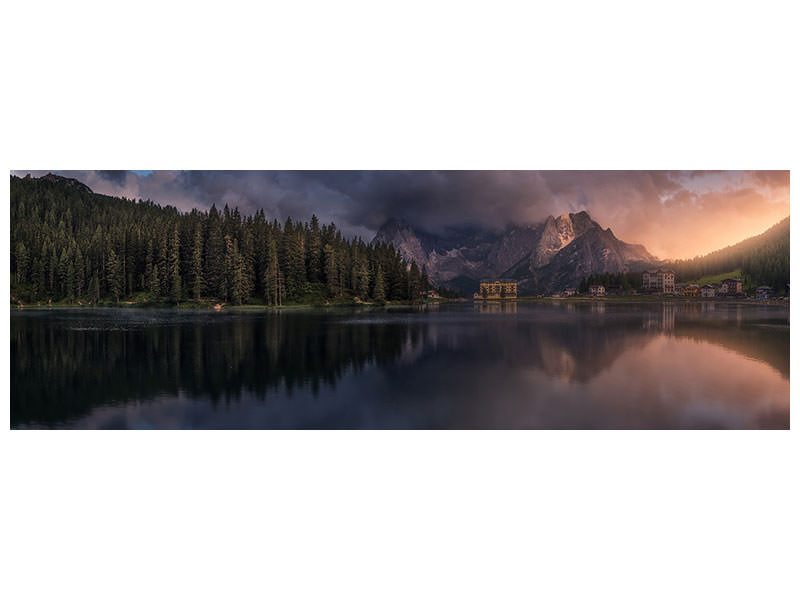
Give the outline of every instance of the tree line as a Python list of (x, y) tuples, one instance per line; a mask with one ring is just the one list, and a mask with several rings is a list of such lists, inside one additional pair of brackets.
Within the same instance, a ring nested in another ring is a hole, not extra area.
[(624, 273), (612, 273), (592, 274), (582, 279), (578, 287), (578, 293), (583, 294), (588, 293), (590, 285), (602, 285), (607, 288), (614, 286), (619, 286), (622, 291), (627, 292), (641, 288), (642, 278), (640, 273)]
[(11, 176), (11, 299), (22, 302), (103, 301), (179, 302), (189, 300), (280, 305), (285, 303), (320, 302), (352, 297), (379, 302), (417, 300), (430, 288), (427, 273), (414, 262), (407, 265), (397, 250), (389, 244), (369, 244), (359, 238), (346, 239), (334, 224), (321, 225), (315, 215), (309, 222), (268, 220), (263, 210), (247, 216), (227, 206), (183, 213), (148, 201), (109, 197), (95, 193), (76, 181), (50, 175), (40, 178)]
[[(789, 293), (790, 220), (788, 217), (759, 235), (749, 238), (737, 244), (692, 259), (671, 261), (658, 267), (675, 270), (676, 282), (685, 282), (697, 280), (705, 276), (726, 273), (741, 269), (744, 290), (750, 294), (760, 285), (770, 285), (778, 295), (784, 295)], [(642, 272), (632, 272), (630, 273), (612, 273), (592, 274), (582, 279), (578, 288), (578, 293), (587, 293), (590, 285), (618, 286), (624, 291), (639, 289), (642, 285)]]
[(763, 233), (745, 240), (739, 243), (693, 259), (673, 261), (664, 267), (673, 269), (676, 273), (676, 281), (692, 281), (707, 275), (712, 275), (742, 269), (743, 288), (750, 291), (761, 285), (770, 285), (780, 296), (789, 292), (790, 218), (787, 217)]

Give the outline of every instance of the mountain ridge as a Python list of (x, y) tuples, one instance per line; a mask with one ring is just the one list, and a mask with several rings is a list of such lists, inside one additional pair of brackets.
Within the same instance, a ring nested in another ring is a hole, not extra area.
[[(66, 187), (73, 188), (79, 191), (87, 193), (94, 193), (90, 187), (82, 182), (74, 178), (69, 178), (49, 172), (39, 178), (40, 180), (66, 186)], [(22, 178), (25, 179), (30, 179), (33, 177), (29, 174)]]
[(787, 216), (764, 231), (733, 244), (690, 259), (668, 261), (665, 266), (676, 271), (676, 281), (689, 281), (705, 275), (720, 273), (741, 269), (745, 288), (753, 288), (760, 285), (769, 285), (777, 292), (783, 291), (788, 293), (790, 276), (790, 216)]
[(398, 249), (405, 260), (425, 267), (432, 280), (441, 285), (454, 285), (463, 293), (475, 292), (479, 279), (497, 277), (518, 279), (522, 293), (551, 293), (565, 287), (576, 286), (582, 277), (597, 272), (627, 272), (635, 268), (645, 268), (661, 262), (640, 244), (629, 244), (618, 239), (609, 228), (604, 229), (586, 211), (550, 216), (540, 223), (508, 227), (500, 233), (481, 232), (471, 239), (468, 233), (452, 231), (437, 235), (415, 230), (407, 221), (392, 218), (378, 230), (373, 242), (390, 243)]

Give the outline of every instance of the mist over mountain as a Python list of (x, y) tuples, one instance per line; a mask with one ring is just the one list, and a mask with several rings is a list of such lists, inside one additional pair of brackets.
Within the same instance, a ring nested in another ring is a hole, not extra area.
[(500, 232), (461, 228), (445, 230), (441, 235), (419, 231), (402, 219), (390, 219), (379, 230), (373, 241), (395, 245), (406, 261), (414, 260), (420, 267), (424, 266), (433, 281), (468, 294), (477, 290), (478, 280), (486, 278), (512, 278), (518, 280), (521, 293), (549, 293), (578, 284), (583, 277), (593, 273), (609, 272), (616, 273), (643, 269), (658, 263), (658, 259), (640, 245), (623, 242), (614, 235), (610, 228), (604, 229), (585, 211), (548, 217), (545, 221), (533, 225), (511, 226)]

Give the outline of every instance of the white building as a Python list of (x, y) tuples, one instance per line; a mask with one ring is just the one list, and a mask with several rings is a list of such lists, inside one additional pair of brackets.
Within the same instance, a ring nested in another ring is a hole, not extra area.
[(589, 294), (592, 296), (605, 296), (606, 294), (605, 286), (601, 285), (589, 285)]
[(716, 287), (710, 284), (707, 284), (701, 287), (701, 296), (705, 298), (708, 297), (712, 297), (716, 296), (716, 291), (717, 293)]
[(648, 270), (643, 273), (643, 289), (652, 293), (675, 294), (675, 275), (674, 271), (667, 269), (658, 269), (656, 270)]

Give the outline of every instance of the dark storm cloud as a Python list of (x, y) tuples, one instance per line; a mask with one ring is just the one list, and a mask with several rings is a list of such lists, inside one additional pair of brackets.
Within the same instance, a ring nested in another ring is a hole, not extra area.
[(447, 227), (475, 226), (496, 229), (502, 228), (511, 223), (533, 222), (556, 210), (557, 204), (548, 192), (546, 182), (539, 172), (462, 171), (458, 172), (366, 172), (356, 177), (333, 174), (316, 175), (325, 185), (359, 201), (353, 205), (349, 215), (350, 220), (371, 229), (378, 229), (389, 217), (402, 218), (421, 229), (436, 233)]
[(282, 221), (289, 217), (306, 220), (315, 213), (323, 223), (334, 222), (349, 236), (359, 235), (368, 240), (388, 218), (402, 218), (423, 231), (436, 233), (450, 227), (478, 227), (498, 230), (507, 226), (539, 222), (551, 215), (587, 210), (602, 226), (609, 227), (625, 241), (644, 243), (652, 253), (664, 257), (686, 257), (718, 248), (763, 230), (789, 214), (789, 171), (410, 171), (154, 171), (146, 174), (122, 171), (67, 171), (58, 173), (81, 180), (101, 194), (148, 199), (186, 211), (196, 208), (205, 210), (213, 204), (237, 206), (244, 215), (263, 209), (268, 218)]

